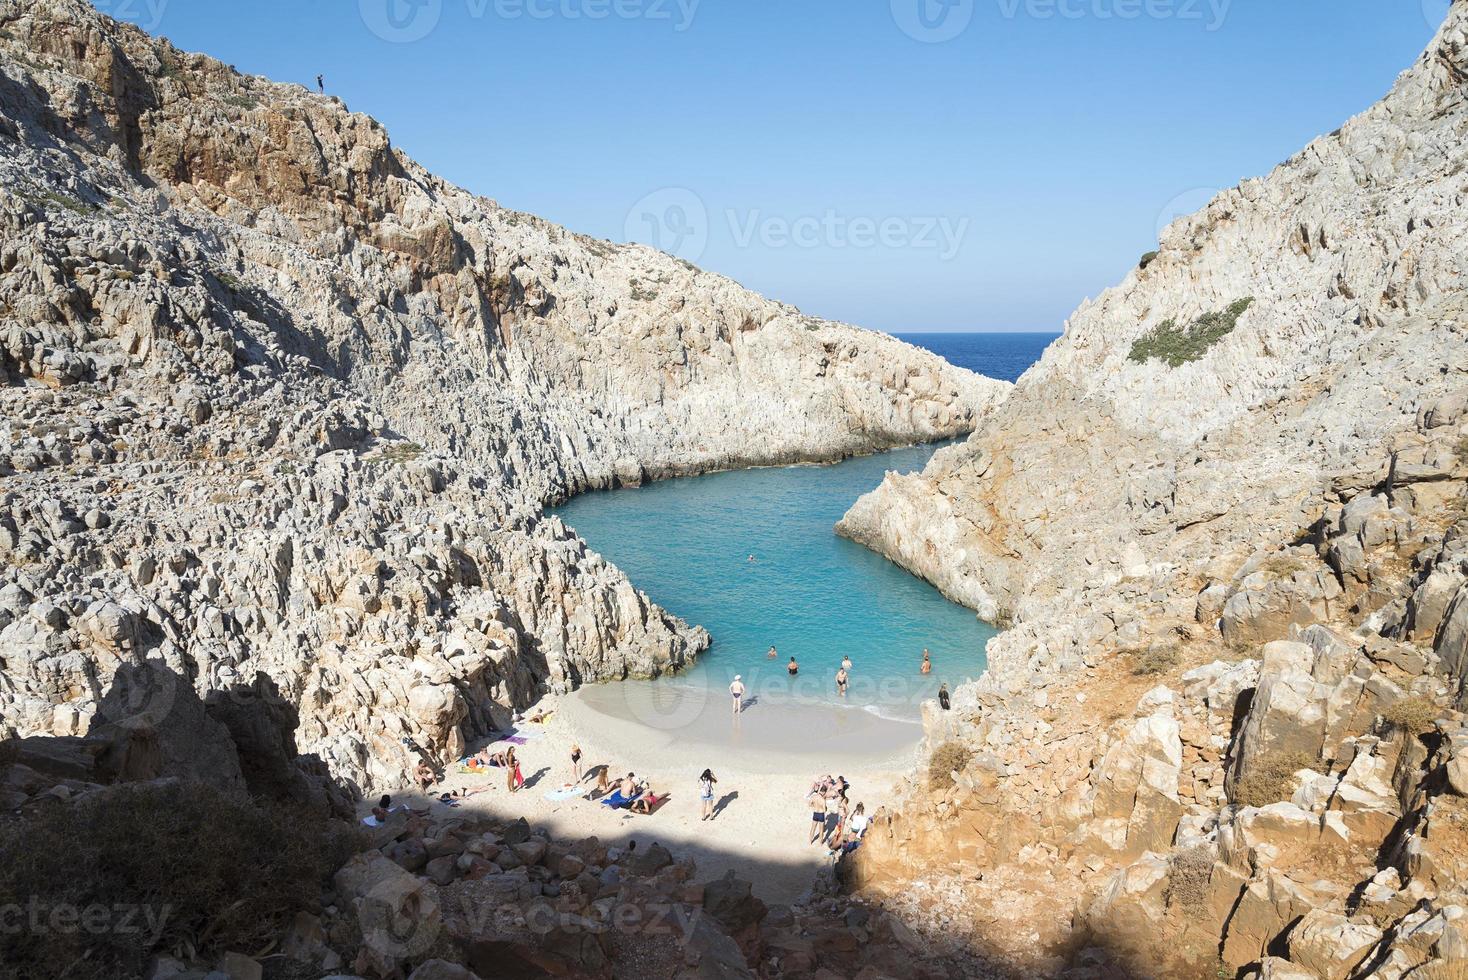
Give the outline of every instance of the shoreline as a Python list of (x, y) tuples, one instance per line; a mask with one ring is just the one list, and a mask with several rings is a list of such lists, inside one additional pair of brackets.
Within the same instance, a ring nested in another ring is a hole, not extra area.
[[(461, 773), (450, 763), (441, 782), (424, 794), (406, 789), (392, 795), (417, 807), (431, 802), (435, 820), (464, 818), (525, 819), (559, 839), (578, 840), (594, 835), (610, 846), (658, 843), (697, 862), (696, 881), (709, 881), (731, 871), (753, 883), (755, 894), (768, 903), (795, 904), (833, 864), (824, 846), (810, 843), (810, 815), (805, 799), (814, 778), (832, 773), (850, 781), (850, 803), (864, 802), (868, 814), (895, 804), (910, 773), (922, 726), (887, 722), (861, 710), (799, 706), (794, 710), (755, 705), (735, 729), (727, 697), (718, 697), (682, 725), (658, 727), (638, 719), (631, 708), (618, 715), (619, 691), (627, 682), (586, 687), (566, 696), (543, 699), (535, 710), (548, 715), (542, 724), (519, 724), (515, 733), (527, 740), (516, 748), (526, 785), (510, 794), (505, 770), (493, 768), (483, 773)], [(593, 788), (598, 767), (607, 766), (612, 779), (632, 772), (670, 799), (650, 815), (615, 811), (583, 797), (552, 799), (547, 795), (574, 781), (570, 757), (572, 744), (582, 748), (583, 787)], [(715, 820), (702, 821), (697, 778), (706, 767), (716, 775)], [(441, 792), (476, 790), (456, 807), (434, 802)], [(726, 744), (717, 741), (722, 720)], [(373, 801), (363, 801), (362, 815)]]

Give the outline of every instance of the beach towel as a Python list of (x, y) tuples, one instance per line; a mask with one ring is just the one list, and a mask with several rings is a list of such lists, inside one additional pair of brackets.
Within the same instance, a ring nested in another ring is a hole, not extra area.
[(602, 805), (607, 806), (613, 809), (621, 809), (627, 807), (642, 794), (635, 794), (630, 797), (623, 796), (620, 790), (616, 790), (606, 797), (599, 801)]
[(558, 801), (584, 796), (588, 790), (588, 786), (577, 784), (569, 784), (548, 791), (543, 795), (547, 800)]

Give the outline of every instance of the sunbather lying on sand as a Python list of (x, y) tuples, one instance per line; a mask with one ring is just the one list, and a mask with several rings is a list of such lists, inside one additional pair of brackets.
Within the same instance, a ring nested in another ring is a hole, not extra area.
[(641, 795), (634, 799), (630, 807), (631, 811), (647, 814), (651, 814), (654, 808), (661, 803), (663, 798), (658, 796), (647, 783), (643, 783)]

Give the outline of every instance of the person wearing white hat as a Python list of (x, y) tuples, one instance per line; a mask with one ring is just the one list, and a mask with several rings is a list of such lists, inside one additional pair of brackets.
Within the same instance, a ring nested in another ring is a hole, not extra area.
[(737, 717), (742, 711), (742, 703), (746, 689), (742, 681), (742, 675), (736, 675), (729, 689), (733, 699), (733, 714)]

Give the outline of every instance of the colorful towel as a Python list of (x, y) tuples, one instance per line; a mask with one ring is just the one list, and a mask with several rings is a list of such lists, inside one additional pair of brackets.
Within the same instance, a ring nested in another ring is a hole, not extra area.
[(607, 806), (613, 809), (621, 809), (629, 806), (640, 794), (635, 794), (631, 797), (624, 797), (619, 789), (606, 797), (599, 801), (603, 806)]

